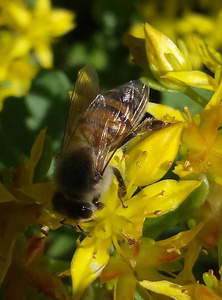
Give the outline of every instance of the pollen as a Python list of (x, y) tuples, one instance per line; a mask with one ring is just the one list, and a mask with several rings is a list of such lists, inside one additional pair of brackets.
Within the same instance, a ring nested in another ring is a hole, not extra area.
[(141, 166), (140, 162), (136, 162), (136, 167), (139, 169)]
[(160, 216), (161, 214), (162, 216), (162, 211), (160, 210), (156, 210), (154, 213), (154, 215)]
[(121, 162), (123, 160), (127, 160), (129, 157), (129, 155), (125, 154), (123, 154)]
[(202, 255), (208, 256), (207, 255), (209, 254), (207, 250), (205, 249), (201, 249), (201, 251), (200, 251)]
[(173, 164), (173, 163), (174, 162), (170, 161), (168, 162), (171, 167)]
[(184, 163), (185, 168), (188, 168), (190, 165), (190, 161), (188, 160), (187, 159)]
[(165, 190), (162, 190), (160, 194), (162, 196), (164, 196), (165, 192)]
[(205, 166), (205, 169), (207, 169), (211, 166), (211, 162), (209, 161), (205, 164), (204, 168)]
[(214, 271), (211, 269), (208, 270), (209, 275), (213, 276), (214, 275)]
[(174, 252), (180, 254), (180, 253), (179, 249), (178, 249), (174, 247), (167, 249), (167, 252), (170, 253)]

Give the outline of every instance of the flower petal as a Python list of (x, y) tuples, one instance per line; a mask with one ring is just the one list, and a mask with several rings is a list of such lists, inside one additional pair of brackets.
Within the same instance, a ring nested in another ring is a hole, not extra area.
[(218, 66), (218, 65), (222, 66), (222, 57), (220, 53), (219, 53), (208, 45), (202, 40), (195, 36), (193, 38), (198, 54), (201, 59), (203, 63), (211, 72), (215, 73), (216, 69)]
[(29, 174), (30, 182), (31, 183), (33, 178), (34, 172), (34, 170), (41, 156), (43, 148), (45, 136), (46, 128), (39, 133), (39, 134), (31, 150), (31, 154), (30, 159), (27, 164), (26, 168), (27, 168)]
[[(160, 73), (172, 71), (176, 71), (189, 70), (191, 69), (189, 62), (184, 55), (179, 49), (173, 42), (172, 40), (162, 33), (157, 30), (147, 23), (146, 23), (144, 27), (145, 34), (146, 48), (146, 53), (149, 61), (150, 69), (155, 72)], [(175, 65), (167, 58), (170, 53), (174, 57), (177, 62)], [(177, 65), (177, 67), (174, 66)]]
[(179, 300), (191, 300), (192, 298), (183, 291), (184, 287), (164, 280), (162, 281), (151, 282), (153, 281), (144, 280), (144, 281), (139, 282), (140, 285), (150, 291), (152, 291), (162, 295), (165, 295), (174, 299)]
[[(151, 217), (145, 220), (144, 233), (148, 236), (154, 238), (167, 229), (174, 226), (179, 223), (187, 220), (194, 211), (202, 205), (206, 198), (209, 192), (209, 184), (205, 176), (201, 175), (197, 176), (196, 174), (196, 178), (191, 178), (197, 180), (201, 183), (196, 189), (192, 190), (192, 186), (188, 187), (184, 195), (186, 197), (176, 209), (168, 212), (168, 213), (162, 215), (161, 207), (156, 211), (155, 216), (156, 214), (157, 218)], [(178, 191), (178, 196), (183, 197), (183, 195), (179, 195)]]
[(174, 108), (170, 106), (160, 104), (149, 102), (146, 108), (146, 111), (156, 118), (156, 119), (161, 120), (165, 122), (173, 123), (181, 121), (185, 122), (186, 121), (186, 117), (183, 112)]
[(161, 78), (168, 79), (172, 81), (173, 81), (179, 85), (187, 86), (191, 86), (199, 88), (201, 88), (214, 91), (218, 89), (218, 84), (215, 79), (212, 78), (212, 77), (205, 73), (200, 71), (180, 71), (176, 72), (172, 71), (165, 74), (166, 75), (161, 76)]
[(78, 246), (71, 263), (71, 273), (73, 285), (73, 295), (75, 300), (80, 299), (86, 288), (90, 284), (97, 278), (99, 277), (103, 269), (107, 263), (109, 259), (109, 252), (111, 243), (110, 239), (105, 240), (97, 239), (93, 237), (86, 237)]
[(51, 14), (50, 18), (52, 23), (53, 29), (52, 35), (55, 37), (60, 36), (66, 33), (71, 30), (75, 27), (75, 24), (73, 22), (74, 16), (73, 12), (67, 10), (61, 9), (56, 9), (52, 11)]
[(55, 191), (55, 187), (52, 182), (41, 182), (43, 183), (34, 184), (22, 187), (18, 189), (16, 189), (25, 195), (30, 197), (36, 201), (44, 205), (44, 207), (50, 210), (52, 210), (51, 200), (53, 196)]
[(45, 68), (51, 68), (53, 64), (53, 56), (50, 45), (45, 43), (43, 44), (42, 42), (37, 44), (35, 48), (36, 54), (38, 58), (41, 65)]
[(174, 180), (162, 180), (143, 189), (135, 196), (127, 202), (128, 208), (121, 213), (129, 219), (133, 218), (136, 214), (141, 214), (144, 216), (152, 218), (158, 217), (157, 211), (160, 211), (162, 215), (174, 210), (185, 200), (190, 193), (201, 185), (201, 181), (193, 180), (182, 180), (178, 182)]
[(177, 154), (179, 146), (180, 141), (180, 137), (183, 127), (183, 122), (173, 124), (155, 132), (147, 138), (139, 143), (129, 151), (126, 151), (126, 153), (129, 157), (126, 161), (126, 165), (128, 173), (129, 178), (134, 180), (134, 184), (138, 186), (144, 186), (152, 183), (160, 179), (169, 169)]
[(17, 200), (4, 186), (0, 181), (0, 203), (5, 202), (17, 201)]

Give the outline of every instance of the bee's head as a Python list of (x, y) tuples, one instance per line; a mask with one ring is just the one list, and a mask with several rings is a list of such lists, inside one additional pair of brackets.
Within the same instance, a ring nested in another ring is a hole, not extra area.
[(81, 200), (76, 197), (76, 199), (74, 196), (70, 197), (69, 195), (63, 194), (61, 192), (57, 192), (54, 196), (52, 200), (52, 203), (55, 210), (64, 215), (75, 220), (88, 219), (92, 216), (93, 210), (91, 203), (86, 202), (82, 202)]

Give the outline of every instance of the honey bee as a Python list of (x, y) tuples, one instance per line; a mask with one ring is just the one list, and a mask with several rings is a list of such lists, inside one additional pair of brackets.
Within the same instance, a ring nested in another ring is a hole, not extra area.
[[(147, 86), (139, 81), (131, 81), (123, 85), (113, 89), (103, 94), (99, 93), (98, 77), (95, 69), (92, 65), (88, 65), (79, 72), (74, 91), (70, 95), (69, 108), (65, 131), (63, 139), (61, 151), (58, 158), (55, 170), (55, 179), (57, 190), (52, 201), (55, 210), (76, 221), (85, 221), (91, 218), (95, 209), (102, 209), (104, 205), (99, 200), (100, 196), (108, 189), (111, 183), (113, 175), (117, 178), (119, 189), (118, 194), (123, 206), (126, 207), (121, 199), (126, 195), (126, 186), (119, 170), (109, 165), (110, 159), (117, 149), (123, 146), (136, 135), (141, 127), (140, 121), (143, 116), (149, 97), (149, 90)], [(152, 121), (143, 122), (149, 130), (152, 126)]]

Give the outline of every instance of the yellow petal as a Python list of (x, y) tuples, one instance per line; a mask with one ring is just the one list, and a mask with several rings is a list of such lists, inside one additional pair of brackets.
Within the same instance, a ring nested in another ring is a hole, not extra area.
[(30, 159), (27, 164), (27, 170), (29, 174), (30, 182), (31, 183), (33, 178), (34, 172), (34, 170), (38, 162), (40, 157), (41, 157), (43, 147), (45, 136), (46, 129), (45, 127), (39, 134), (31, 150), (31, 154)]
[(194, 42), (198, 53), (203, 63), (210, 71), (214, 73), (215, 72), (218, 65), (222, 65), (222, 58), (221, 54), (212, 48), (208, 45), (202, 40), (197, 37), (193, 37)]
[(133, 179), (135, 185), (140, 186), (144, 186), (153, 183), (162, 178), (164, 174), (168, 171), (174, 160), (177, 154), (180, 141), (180, 137), (183, 127), (183, 123), (182, 122), (178, 123), (172, 124), (162, 129), (155, 132), (143, 141), (139, 142), (136, 146), (132, 148), (127, 152), (126, 152), (129, 157), (126, 161), (126, 166), (129, 179)]
[(0, 203), (6, 202), (17, 201), (17, 199), (6, 189), (2, 183), (0, 183)]
[(97, 239), (93, 237), (86, 237), (78, 246), (71, 263), (71, 272), (73, 287), (73, 296), (75, 300), (79, 300), (87, 287), (89, 285), (97, 278), (99, 277), (103, 269), (107, 263), (109, 259), (109, 254), (111, 242), (110, 238), (106, 240)]
[(170, 297), (177, 300), (191, 300), (191, 297), (184, 292), (183, 290), (184, 290), (183, 286), (177, 285), (165, 280), (152, 282), (152, 281), (145, 280), (138, 283), (145, 288), (156, 293)]
[(75, 26), (75, 24), (73, 22), (74, 18), (74, 14), (71, 12), (66, 10), (58, 9), (57, 9), (52, 11), (50, 16), (53, 26), (54, 24), (52, 35), (55, 37), (61, 36), (62, 35), (73, 29)]
[(186, 121), (186, 117), (183, 112), (172, 107), (165, 105), (149, 102), (146, 108), (146, 111), (156, 118), (156, 119), (161, 120), (165, 122), (173, 123), (181, 121), (185, 122)]
[(7, 11), (8, 13), (15, 23), (16, 24), (12, 24), (16, 27), (26, 28), (30, 22), (31, 21), (31, 17), (28, 11), (24, 6), (25, 5), (19, 5), (15, 3), (12, 2), (14, 1), (11, 1), (7, 3)]
[(35, 6), (35, 10), (34, 8), (35, 15), (41, 16), (46, 14), (46, 13), (50, 12), (51, 8), (51, 5), (50, 0), (38, 0), (37, 2), (36, 0)]
[(53, 55), (50, 47), (49, 44), (41, 42), (42, 43), (38, 43), (38, 44), (35, 48), (36, 54), (38, 58), (41, 65), (45, 68), (51, 68), (53, 64)]
[(205, 107), (204, 109), (207, 110), (211, 108), (213, 106), (219, 105), (221, 103), (222, 95), (222, 81), (211, 98), (209, 102)]
[(136, 214), (141, 214), (141, 217), (158, 217), (157, 211), (161, 212), (161, 215), (174, 210), (182, 203), (193, 190), (200, 186), (201, 181), (191, 180), (182, 180), (177, 182), (176, 180), (162, 180), (143, 189), (138, 194), (125, 203), (128, 205), (128, 208), (124, 210), (123, 215), (129, 219), (133, 218)]
[(145, 39), (144, 26), (142, 23), (139, 23), (135, 25), (130, 29), (129, 34), (137, 38), (144, 39)]
[(216, 80), (212, 78), (212, 77), (205, 73), (200, 71), (183, 71), (173, 72), (174, 71), (170, 72), (160, 77), (163, 78), (168, 79), (175, 82), (176, 84), (186, 86), (191, 86), (215, 91), (218, 87)]
[(43, 182), (41, 183), (33, 184), (19, 188), (20, 189), (16, 189), (25, 195), (30, 197), (41, 204), (43, 204), (46, 209), (52, 210), (51, 200), (53, 196), (55, 191), (55, 187), (53, 183), (51, 182)]
[[(155, 72), (162, 73), (171, 71), (175, 71), (190, 70), (191, 68), (189, 62), (179, 48), (174, 44), (172, 40), (165, 35), (154, 28), (150, 25), (146, 23), (144, 29), (145, 33), (146, 47), (146, 51), (147, 57), (149, 61), (150, 69)], [(173, 64), (173, 57), (175, 61)]]
[(193, 239), (202, 228), (204, 224), (205, 223), (201, 223), (189, 230), (180, 232), (180, 233), (167, 239), (158, 241), (157, 244), (162, 246), (171, 245), (178, 249), (179, 249), (185, 246), (191, 241), (193, 240)]

